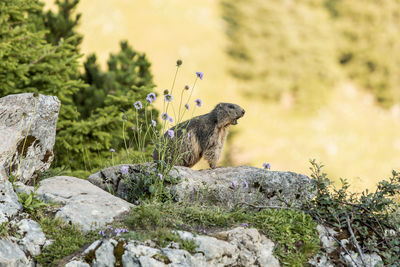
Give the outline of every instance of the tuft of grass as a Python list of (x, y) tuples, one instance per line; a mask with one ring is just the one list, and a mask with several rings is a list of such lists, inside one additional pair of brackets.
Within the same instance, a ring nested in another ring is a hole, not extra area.
[(64, 222), (58, 218), (52, 218), (46, 217), (42, 214), (39, 213), (38, 217), (38, 221), (41, 226), (43, 231), (47, 238), (53, 240), (52, 244), (43, 249), (41, 254), (35, 257), (36, 263), (46, 266), (57, 266), (62, 258), (71, 254), (78, 250), (86, 244), (94, 242), (98, 237), (97, 233), (93, 231), (86, 233), (82, 232), (77, 226), (69, 224)]
[[(223, 230), (244, 224), (255, 228), (272, 240), (275, 244), (274, 254), (276, 255), (283, 266), (303, 266), (311, 256), (315, 255), (320, 249), (320, 243), (316, 229), (316, 224), (311, 217), (303, 212), (294, 210), (278, 210), (266, 209), (261, 211), (239, 210), (226, 210), (220, 207), (193, 205), (181, 203), (147, 201), (138, 206), (134, 207), (125, 220), (126, 225), (135, 231), (136, 235), (140, 234), (144, 237), (148, 238), (155, 237), (162, 241), (169, 240), (165, 234), (170, 232), (170, 230), (183, 230), (202, 233), (219, 231)], [(184, 244), (185, 248), (193, 250), (192, 244)]]

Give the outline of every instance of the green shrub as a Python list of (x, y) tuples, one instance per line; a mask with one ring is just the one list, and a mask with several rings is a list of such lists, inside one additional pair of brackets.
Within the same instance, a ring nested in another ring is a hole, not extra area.
[[(378, 185), (376, 191), (372, 193), (367, 190), (360, 194), (351, 193), (348, 189), (349, 185), (346, 181), (342, 179), (342, 186), (338, 189), (334, 188), (331, 182), (322, 171), (323, 166), (312, 160), (311, 163), (312, 177), (315, 181), (316, 197), (309, 203), (305, 203), (305, 210), (319, 223), (331, 227), (341, 234), (336, 239), (349, 239), (351, 243), (347, 247), (354, 251), (359, 252), (356, 246), (359, 245), (362, 253), (377, 253), (382, 257), (385, 266), (400, 266), (400, 260), (399, 253), (400, 251), (400, 221), (396, 216), (399, 212), (400, 177), (400, 173), (393, 171), (392, 176), (386, 181), (381, 181)], [(336, 264), (343, 264), (339, 257), (330, 259)], [(339, 252), (345, 252), (342, 247), (338, 247)], [(351, 232), (354, 232), (354, 237), (357, 241), (352, 238)]]
[(258, 229), (276, 244), (274, 253), (284, 266), (303, 266), (311, 256), (315, 255), (319, 250), (319, 240), (316, 228), (316, 224), (309, 215), (299, 211), (291, 210), (274, 210), (266, 209), (259, 212), (248, 210), (226, 210), (220, 207), (210, 206), (202, 206), (184, 203), (158, 202), (145, 202), (133, 208), (125, 222), (129, 227), (137, 233), (156, 233), (167, 229), (192, 231), (203, 234), (210, 231), (223, 230), (244, 224)]

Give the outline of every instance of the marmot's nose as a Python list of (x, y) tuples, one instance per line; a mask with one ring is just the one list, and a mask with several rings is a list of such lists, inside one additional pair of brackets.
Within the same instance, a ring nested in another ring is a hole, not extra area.
[(242, 117), (245, 113), (245, 110), (242, 110)]

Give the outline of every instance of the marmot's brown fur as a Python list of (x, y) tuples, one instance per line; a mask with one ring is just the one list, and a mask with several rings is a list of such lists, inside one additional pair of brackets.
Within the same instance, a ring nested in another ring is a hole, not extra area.
[[(242, 117), (245, 113), (245, 110), (236, 104), (226, 103), (220, 103), (209, 113), (198, 116), (183, 122), (171, 128), (170, 130), (174, 131), (174, 138), (170, 137), (167, 132), (164, 135), (164, 140), (168, 140), (168, 149), (173, 149), (165, 153), (164, 160), (170, 163), (171, 159), (169, 156), (176, 154), (174, 150), (178, 149), (183, 158), (174, 164), (180, 166), (192, 167), (203, 157), (207, 160), (211, 168), (215, 168), (225, 141), (227, 134), (227, 128), (231, 125), (236, 125), (238, 119)], [(156, 148), (153, 153), (153, 159), (156, 160), (162, 159), (159, 152)]]

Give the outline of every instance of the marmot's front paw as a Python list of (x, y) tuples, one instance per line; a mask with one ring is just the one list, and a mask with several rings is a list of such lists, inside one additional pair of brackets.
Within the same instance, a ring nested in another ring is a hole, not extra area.
[(216, 168), (216, 164), (209, 164), (211, 169), (215, 169)]

